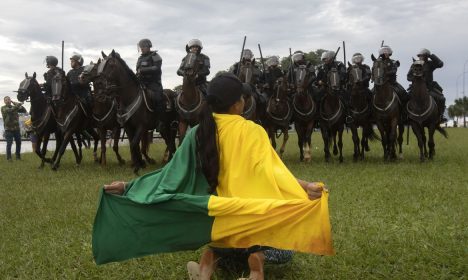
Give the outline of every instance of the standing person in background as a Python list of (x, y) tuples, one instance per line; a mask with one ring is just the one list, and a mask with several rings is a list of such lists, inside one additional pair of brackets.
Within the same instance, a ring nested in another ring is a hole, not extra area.
[(21, 159), (21, 136), (19, 122), (19, 117), (18, 113), (25, 113), (26, 111), (21, 103), (12, 102), (10, 96), (5, 96), (4, 101), (5, 105), (1, 107), (1, 111), (2, 117), (4, 121), (5, 138), (7, 142), (6, 150), (7, 160), (12, 161), (11, 149), (14, 138), (15, 141), (16, 149), (16, 159), (19, 160)]

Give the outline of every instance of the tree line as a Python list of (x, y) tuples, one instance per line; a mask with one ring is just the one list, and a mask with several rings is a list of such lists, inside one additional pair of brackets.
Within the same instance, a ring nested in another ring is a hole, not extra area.
[(449, 106), (447, 110), (447, 112), (450, 118), (455, 120), (456, 118), (456, 123), (460, 122), (459, 121), (459, 118), (463, 118), (463, 127), (467, 128), (466, 127), (466, 114), (468, 111), (468, 97), (464, 96), (466, 97), (455, 99), (455, 103)]

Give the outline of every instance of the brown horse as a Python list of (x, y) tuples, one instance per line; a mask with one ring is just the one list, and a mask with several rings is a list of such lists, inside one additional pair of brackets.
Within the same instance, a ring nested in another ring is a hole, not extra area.
[[(55, 120), (52, 106), (48, 102), (46, 97), (42, 92), (39, 84), (36, 79), (36, 72), (31, 77), (25, 72), (25, 79), (20, 84), (18, 91), (17, 99), (21, 102), (25, 102), (29, 100), (31, 104), (30, 112), (31, 114), (31, 119), (34, 131), (37, 137), (37, 144), (34, 152), (38, 155), (41, 160), (40, 168), (43, 168), (45, 162), (52, 163), (56, 158), (59, 150), (57, 147), (60, 147), (63, 140), (62, 134)], [(56, 148), (52, 158), (46, 158), (47, 147), (50, 136), (53, 132), (55, 135), (56, 143)], [(76, 156), (78, 155), (75, 144), (73, 141), (72, 147)]]
[[(353, 122), (350, 123), (349, 126), (352, 132), (352, 136), (354, 147), (353, 161), (360, 159), (363, 160), (365, 151), (369, 151), (368, 140), (379, 139), (374, 132), (372, 126), (373, 124), (370, 100), (370, 92), (362, 77), (363, 75), (361, 68), (352, 65), (348, 63), (349, 67), (349, 72), (350, 98), (350, 106), (349, 110), (353, 118)], [(361, 142), (359, 138), (358, 127), (362, 127), (362, 133)]]
[(288, 97), (289, 90), (288, 88), (287, 77), (281, 77), (276, 80), (271, 97), (269, 99), (267, 104), (264, 127), (266, 128), (267, 132), (272, 143), (272, 147), (276, 149), (276, 139), (280, 136), (275, 134), (279, 129), (283, 135), (283, 142), (280, 149), (280, 157), (282, 157), (289, 137), (288, 132), (293, 110)]
[(97, 71), (101, 60), (100, 58), (96, 64), (90, 63), (92, 64), (86, 66), (80, 76), (80, 82), (84, 84), (88, 84), (92, 82), (94, 91), (93, 94), (92, 118), (93, 118), (98, 130), (101, 144), (101, 152), (99, 160), (104, 167), (107, 163), (106, 156), (106, 146), (107, 130), (111, 130), (113, 139), (113, 149), (120, 165), (125, 164), (125, 160), (123, 160), (119, 153), (118, 143), (121, 132), (121, 126), (117, 121), (117, 104), (115, 88), (108, 88), (106, 81), (103, 77), (97, 74)]
[(179, 146), (182, 142), (184, 137), (189, 126), (191, 127), (198, 124), (198, 116), (202, 107), (203, 101), (203, 95), (196, 83), (197, 76), (200, 66), (196, 61), (196, 54), (188, 52), (185, 58), (184, 70), (186, 69), (183, 77), (182, 92), (176, 97), (176, 107), (179, 118), (179, 124), (178, 128), (179, 134)]
[(295, 73), (294, 79), (292, 104), (293, 110), (293, 118), (294, 126), (298, 136), (298, 144), (300, 152), (300, 160), (308, 163), (311, 159), (311, 155), (310, 151), (311, 147), (311, 139), (314, 126), (316, 123), (318, 109), (315, 102), (312, 97), (313, 93), (313, 88), (311, 85), (312, 79), (314, 78), (305, 66), (299, 66)]
[[(324, 85), (325, 89), (325, 94), (321, 100), (320, 109), (320, 126), (324, 143), (325, 160), (328, 162), (330, 158), (330, 153), (329, 149), (331, 145), (331, 141), (333, 138), (333, 154), (337, 155), (339, 151), (339, 159), (340, 163), (343, 162), (342, 147), (343, 147), (342, 136), (344, 128), (345, 116), (345, 109), (344, 105), (338, 96), (341, 90), (339, 72), (333, 68), (328, 72), (327, 83)], [(335, 140), (338, 133), (338, 142)]]
[[(435, 147), (434, 136), (435, 130), (439, 131), (443, 136), (447, 138), (447, 133), (444, 129), (440, 127), (440, 119), (437, 105), (433, 97), (429, 95), (424, 76), (423, 67), (424, 61), (417, 60), (412, 64), (413, 74), (413, 79), (412, 83), (413, 93), (411, 98), (407, 104), (407, 110), (410, 123), (413, 131), (418, 140), (418, 144), (420, 151), (420, 161), (423, 162), (426, 157), (433, 159), (435, 152)], [(425, 130), (426, 126), (428, 129), (428, 134), (429, 138), (428, 142), (429, 150), (429, 155), (427, 154)]]
[(251, 94), (243, 96), (245, 101), (244, 110), (242, 116), (246, 119), (262, 124), (265, 120), (264, 121), (265, 113), (265, 108), (260, 104), (256, 98), (257, 94), (255, 76), (255, 72), (259, 71), (255, 66), (255, 61), (246, 61), (243, 63), (238, 65), (239, 69), (238, 77), (241, 82), (249, 84), (251, 87)]
[[(399, 153), (402, 154), (402, 145), (404, 128), (400, 113), (401, 109), (401, 103), (393, 87), (386, 74), (386, 67), (381, 58), (376, 59), (373, 55), (372, 60), (374, 61), (372, 69), (372, 77), (375, 85), (374, 89), (375, 93), (372, 99), (374, 117), (381, 136), (381, 140), (384, 153), (384, 160), (396, 160), (396, 153), (395, 146), (399, 144)], [(397, 126), (399, 132), (397, 136)]]
[[(98, 162), (96, 152), (99, 138), (96, 132), (91, 127), (91, 119), (87, 111), (76, 96), (72, 95), (69, 82), (66, 77), (64, 71), (58, 71), (52, 79), (52, 100), (55, 110), (55, 119), (63, 134), (63, 141), (60, 146), (58, 155), (52, 166), (52, 170), (57, 170), (59, 166), (61, 158), (69, 142), (74, 146), (73, 138), (73, 134), (86, 130), (95, 140), (94, 149), (93, 153), (95, 162)], [(78, 165), (81, 161), (82, 157), (80, 148), (80, 153), (77, 160)]]

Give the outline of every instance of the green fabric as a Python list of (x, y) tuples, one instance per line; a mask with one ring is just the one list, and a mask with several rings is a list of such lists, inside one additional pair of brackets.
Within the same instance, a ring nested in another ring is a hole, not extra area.
[(125, 194), (121, 196), (108, 194), (100, 190), (100, 201), (93, 227), (93, 252), (96, 263), (101, 264), (157, 253), (196, 249), (211, 241), (211, 231), (214, 218), (208, 216), (208, 203), (210, 196), (207, 191), (209, 186), (201, 171), (197, 168), (195, 136), (196, 129), (192, 129), (187, 135), (171, 161), (164, 168), (139, 177), (129, 183)]

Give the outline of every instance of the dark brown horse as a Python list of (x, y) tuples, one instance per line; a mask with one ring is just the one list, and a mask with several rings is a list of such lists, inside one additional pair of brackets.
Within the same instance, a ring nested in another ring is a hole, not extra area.
[[(324, 86), (325, 93), (321, 101), (319, 112), (320, 112), (320, 126), (324, 143), (325, 160), (328, 162), (330, 158), (330, 153), (329, 149), (331, 145), (331, 140), (333, 140), (333, 154), (336, 155), (339, 153), (339, 159), (340, 163), (343, 162), (342, 147), (343, 147), (342, 136), (344, 128), (345, 116), (345, 109), (344, 105), (338, 96), (341, 90), (339, 72), (333, 68), (328, 73), (327, 82)], [(338, 143), (336, 139), (338, 133)]]
[(305, 66), (299, 66), (295, 73), (293, 91), (292, 107), (293, 107), (293, 118), (294, 125), (298, 138), (298, 144), (300, 152), (300, 160), (308, 163), (311, 159), (311, 139), (314, 126), (316, 122), (318, 109), (315, 102), (312, 97), (314, 89), (311, 84), (313, 77)]
[(283, 142), (280, 149), (280, 158), (284, 154), (285, 147), (289, 137), (288, 132), (291, 119), (293, 111), (290, 102), (288, 94), (289, 94), (289, 90), (286, 76), (277, 79), (273, 88), (273, 91), (268, 101), (266, 110), (265, 121), (264, 127), (266, 128), (267, 132), (272, 143), (272, 147), (276, 149), (276, 139), (280, 136), (275, 134), (279, 129), (283, 136)]
[[(42, 92), (39, 84), (36, 79), (36, 73), (29, 77), (26, 72), (25, 78), (20, 84), (18, 91), (17, 99), (22, 102), (30, 101), (31, 105), (30, 111), (32, 124), (34, 131), (37, 137), (37, 144), (34, 152), (38, 155), (41, 160), (40, 168), (43, 168), (45, 162), (51, 163), (51, 162), (55, 161), (60, 146), (63, 140), (62, 134), (55, 120), (52, 106), (48, 104), (47, 99)], [(50, 136), (53, 132), (55, 134), (56, 144), (56, 148), (52, 158), (46, 158), (47, 147)], [(75, 155), (77, 156), (76, 146), (73, 143), (72, 147), (74, 148)]]
[(101, 152), (99, 160), (102, 166), (107, 165), (106, 154), (106, 145), (107, 131), (111, 129), (113, 140), (113, 149), (120, 165), (125, 164), (125, 160), (123, 160), (119, 153), (118, 143), (121, 132), (121, 126), (117, 121), (117, 104), (115, 88), (108, 88), (106, 81), (104, 78), (97, 74), (97, 72), (101, 59), (100, 58), (96, 64), (90, 63), (92, 64), (86, 66), (80, 76), (80, 82), (86, 84), (93, 83), (93, 103), (91, 115), (98, 129), (101, 145)]
[[(129, 139), (131, 155), (135, 174), (140, 168), (144, 168), (146, 164), (141, 155), (143, 155), (148, 162), (155, 162), (147, 154), (147, 149), (149, 142), (148, 131), (156, 128), (159, 123), (158, 116), (148, 95), (144, 90), (138, 79), (134, 73), (120, 56), (114, 49), (108, 57), (103, 52), (103, 60), (98, 68), (98, 75), (102, 75), (106, 81), (107, 87), (117, 89), (118, 110), (117, 117), (118, 122), (124, 126)], [(167, 138), (165, 132), (160, 132), (163, 137), (170, 152), (170, 157), (175, 151), (175, 137), (171, 138)], [(162, 125), (167, 129), (172, 129), (171, 123), (175, 120), (169, 120), (167, 126), (165, 120)], [(138, 144), (142, 141), (142, 147)]]
[[(371, 106), (370, 101), (370, 92), (366, 84), (363, 80), (363, 74), (361, 68), (352, 65), (348, 63), (349, 67), (349, 79), (348, 83), (350, 86), (350, 106), (349, 110), (352, 116), (353, 120), (349, 125), (352, 132), (352, 136), (354, 147), (353, 161), (360, 159), (363, 160), (365, 151), (369, 151), (368, 140), (378, 139), (374, 132), (372, 127), (373, 123)], [(358, 127), (362, 127), (362, 137), (359, 139)]]
[(179, 146), (181, 144), (189, 126), (191, 127), (198, 124), (198, 116), (204, 102), (202, 93), (196, 83), (197, 76), (200, 66), (196, 61), (196, 54), (188, 52), (184, 60), (185, 60), (184, 70), (186, 69), (183, 77), (182, 92), (176, 97), (176, 107), (179, 117), (179, 124), (178, 128), (179, 132)]
[[(410, 123), (413, 131), (418, 140), (418, 144), (420, 151), (420, 161), (423, 162), (426, 157), (433, 159), (435, 152), (435, 147), (434, 136), (435, 130), (439, 131), (443, 136), (447, 138), (447, 133), (444, 129), (440, 127), (440, 116), (437, 105), (433, 97), (429, 95), (424, 76), (423, 69), (423, 65), (424, 61), (417, 60), (412, 64), (413, 74), (413, 78), (412, 85), (413, 93), (411, 98), (407, 104), (407, 110)], [(428, 129), (428, 137), (429, 155), (427, 154), (425, 130), (426, 126)]]
[(246, 119), (262, 124), (266, 120), (264, 120), (266, 107), (261, 105), (255, 97), (258, 96), (255, 83), (255, 75), (258, 75), (258, 70), (255, 66), (255, 61), (244, 61), (243, 63), (238, 65), (239, 69), (238, 77), (241, 82), (245, 83), (250, 84), (251, 88), (251, 94), (243, 96), (245, 101), (244, 110), (242, 116)]
[[(372, 75), (375, 86), (374, 88), (375, 92), (372, 101), (374, 118), (381, 135), (381, 140), (384, 153), (384, 160), (396, 160), (396, 151), (395, 146), (399, 144), (399, 153), (402, 154), (402, 145), (404, 128), (400, 113), (401, 109), (401, 103), (392, 85), (387, 76), (385, 63), (380, 58), (376, 59), (372, 55), (372, 60), (374, 61), (372, 69)], [(397, 136), (397, 126), (399, 132)]]
[[(93, 153), (95, 162), (98, 162), (96, 152), (99, 138), (97, 134), (91, 126), (91, 117), (89, 116), (90, 112), (86, 110), (79, 100), (79, 98), (71, 93), (70, 89), (70, 85), (63, 71), (58, 71), (52, 79), (52, 100), (55, 110), (55, 119), (63, 134), (63, 141), (60, 146), (58, 155), (52, 166), (52, 170), (57, 170), (59, 166), (61, 158), (69, 142), (70, 142), (73, 148), (73, 134), (86, 130), (94, 139), (94, 148)], [(81, 162), (82, 157), (80, 148), (77, 164)]]

